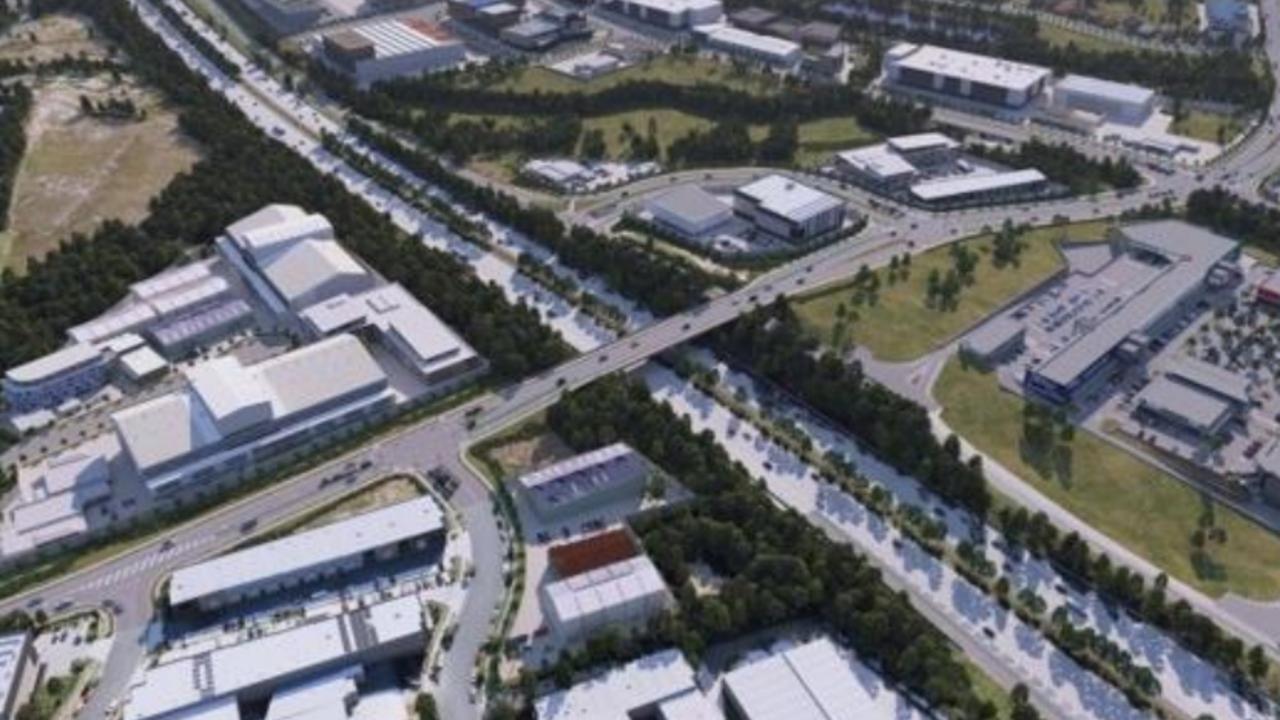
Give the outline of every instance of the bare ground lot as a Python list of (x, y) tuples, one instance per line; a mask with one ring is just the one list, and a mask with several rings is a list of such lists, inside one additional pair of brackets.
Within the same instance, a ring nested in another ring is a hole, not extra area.
[[(17, 173), (9, 212), (9, 229), (0, 239), (0, 265), (21, 272), (29, 259), (41, 257), (74, 233), (89, 233), (107, 218), (136, 223), (147, 215), (149, 201), (179, 173), (190, 168), (201, 157), (197, 146), (179, 133), (176, 115), (164, 106), (159, 96), (127, 76), (117, 79), (103, 74), (91, 77), (54, 77), (40, 80), (33, 88), (35, 101), (27, 125), (27, 151)], [(25, 25), (27, 31), (11, 31), (0, 44), (0, 57), (37, 55), (46, 61), (69, 53), (104, 56), (107, 49), (93, 40), (90, 29), (78, 18), (56, 17)], [(128, 98), (144, 113), (140, 120), (112, 120), (89, 117), (81, 109), (81, 96), (97, 102)], [(28, 38), (32, 32), (41, 40), (33, 45)]]
[(21, 60), (38, 63), (52, 61), (69, 55), (91, 59), (102, 59), (112, 55), (107, 46), (97, 39), (91, 25), (79, 16), (53, 15), (16, 24), (0, 37), (0, 59)]

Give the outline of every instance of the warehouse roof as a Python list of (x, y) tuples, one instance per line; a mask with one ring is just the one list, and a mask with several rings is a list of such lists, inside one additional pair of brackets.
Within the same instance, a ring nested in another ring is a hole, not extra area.
[(647, 556), (639, 555), (551, 583), (544, 587), (544, 593), (551, 606), (547, 609), (565, 625), (576, 618), (590, 615), (611, 608), (623, 606), (640, 599), (667, 593), (667, 588), (659, 572)]
[(1134, 289), (1128, 301), (1093, 328), (1049, 360), (1036, 371), (1039, 376), (1063, 386), (1070, 385), (1078, 376), (1117, 346), (1131, 333), (1142, 331), (1188, 293), (1199, 287), (1212, 267), (1232, 254), (1239, 246), (1235, 241), (1181, 221), (1163, 220), (1122, 226), (1118, 232), (1132, 244), (1163, 255), (1170, 260), (1170, 265), (1145, 286)]
[(366, 277), (371, 284), (372, 278), (362, 266), (336, 241), (308, 239), (300, 242), (280, 252), (267, 261), (263, 269), (269, 281), (287, 302), (293, 303), (325, 284), (344, 277), (353, 278)]
[(340, 661), (348, 656), (369, 654), (386, 645), (400, 643), (421, 635), (423, 627), (422, 605), (413, 594), (351, 612), (309, 622), (232, 645), (221, 647), (148, 668), (141, 682), (134, 686), (124, 711), (124, 720), (153, 720), (219, 698)]
[(592, 679), (539, 698), (535, 704), (537, 720), (629, 720), (631, 712), (681, 697), (686, 694), (698, 692), (693, 669), (678, 650), (669, 649), (640, 658)]
[(438, 506), (432, 498), (425, 497), (389, 506), (317, 528), (179, 569), (173, 574), (170, 586), (170, 600), (175, 605), (268, 582), (273, 578), (324, 567), (340, 560), (430, 533), (442, 527), (442, 517)]
[(800, 48), (796, 43), (785, 39), (754, 33), (746, 30), (725, 25), (721, 25), (706, 29), (703, 33), (708, 40), (736, 47), (745, 48), (770, 56), (781, 58), (797, 53)]
[(127, 449), (139, 472), (146, 472), (159, 466), (190, 454), (196, 450), (217, 443), (221, 436), (213, 422), (188, 392), (177, 391), (128, 408), (111, 415), (123, 445)]
[(917, 198), (926, 202), (937, 201), (983, 193), (1034, 185), (1046, 181), (1046, 177), (1039, 171), (1032, 168), (1012, 171), (983, 174), (971, 174), (961, 177), (927, 181), (911, 186), (911, 193)]
[(129, 290), (135, 297), (145, 300), (170, 292), (212, 276), (211, 261), (202, 261), (188, 264), (175, 269), (161, 273), (131, 285)]
[(1232, 408), (1227, 402), (1187, 384), (1173, 380), (1166, 376), (1159, 376), (1150, 383), (1138, 394), (1136, 401), (1139, 406), (1148, 410), (1178, 417), (1193, 427), (1205, 432), (1218, 427), (1232, 414)]
[(727, 204), (695, 184), (686, 184), (663, 193), (647, 203), (651, 212), (665, 212), (696, 224), (705, 223), (732, 211)]
[(101, 361), (101, 353), (90, 344), (75, 344), (9, 369), (6, 373), (6, 379), (11, 383), (34, 384), (56, 377), (61, 374), (79, 369), (93, 363)]
[(305, 412), (357, 390), (385, 382), (385, 375), (370, 353), (357, 338), (349, 335), (339, 335), (270, 359), (248, 368), (250, 374), (255, 375), (268, 386), (271, 395), (274, 415), (278, 419)]
[(778, 19), (779, 15), (774, 11), (756, 6), (751, 6), (730, 13), (730, 19), (737, 24), (759, 27), (766, 25)]
[(753, 201), (764, 211), (784, 218), (793, 222), (801, 222), (838, 207), (844, 204), (838, 198), (795, 181), (783, 175), (773, 174), (739, 188), (737, 192)]
[(270, 253), (293, 243), (309, 239), (317, 240), (333, 238), (334, 234), (332, 226), (324, 216), (316, 213), (308, 214), (299, 207), (290, 205), (270, 205), (228, 226), (227, 232), (238, 245), (260, 260)]
[(1250, 382), (1246, 376), (1191, 357), (1181, 357), (1169, 366), (1167, 372), (1190, 384), (1197, 386), (1213, 394), (1219, 395), (1242, 405), (1247, 405), (1251, 402), (1248, 390)]
[(952, 138), (940, 132), (926, 132), (892, 137), (887, 140), (887, 146), (899, 152), (910, 152), (936, 148), (943, 148), (954, 149), (959, 147), (960, 143)]
[(122, 356), (119, 361), (128, 376), (135, 380), (143, 379), (155, 373), (159, 373), (168, 367), (168, 362), (150, 347), (143, 347), (132, 351)]
[(1001, 315), (985, 323), (964, 338), (963, 345), (968, 351), (982, 357), (990, 356), (1025, 333), (1026, 328), (1024, 324), (1007, 315)]
[(625, 443), (620, 442), (588, 452), (520, 476), (518, 482), (525, 490), (542, 498), (546, 503), (557, 504), (571, 502), (578, 498), (590, 495), (608, 486), (623, 482), (648, 472), (648, 466), (642, 457)]
[(650, 8), (669, 14), (676, 14), (688, 11), (694, 11), (722, 7), (722, 0), (627, 0), (628, 4)]
[(432, 49), (443, 45), (454, 44), (458, 42), (454, 36), (439, 26), (416, 18), (380, 20), (352, 27), (344, 31), (358, 35), (373, 45), (375, 54), (379, 58), (392, 57)]
[(230, 291), (230, 285), (226, 279), (218, 276), (209, 276), (177, 289), (149, 297), (147, 301), (160, 316), (171, 315), (181, 311), (222, 297)]
[(1118, 102), (1141, 104), (1149, 102), (1155, 97), (1155, 91), (1149, 88), (1132, 84), (1120, 83), (1083, 75), (1068, 74), (1054, 84), (1055, 89), (1095, 96)]
[(591, 170), (583, 165), (573, 160), (559, 159), (549, 160), (535, 159), (527, 162), (524, 166), (524, 171), (534, 175), (548, 182), (559, 185), (590, 178), (592, 174)]
[(357, 680), (363, 678), (363, 668), (359, 665), (353, 665), (313, 678), (309, 678), (280, 689), (272, 694), (265, 720), (348, 720), (347, 706), (358, 695)]
[(97, 343), (117, 335), (135, 330), (156, 319), (156, 313), (149, 305), (142, 303), (135, 303), (124, 309), (112, 312), (90, 321), (73, 327), (68, 330), (68, 335), (73, 341), (83, 343)]
[(882, 181), (916, 174), (916, 168), (908, 161), (884, 143), (841, 152), (837, 156), (841, 161), (860, 172)]
[(889, 57), (900, 67), (942, 76), (965, 79), (1014, 91), (1024, 91), (1037, 82), (1051, 76), (1049, 68), (931, 45), (917, 45), (910, 43), (899, 43), (889, 50)]
[(904, 697), (885, 684), (882, 679), (837, 648), (829, 638), (821, 638), (735, 669), (724, 676), (725, 692), (731, 693), (746, 720), (863, 720), (867, 718), (923, 719), (927, 716), (913, 707)]

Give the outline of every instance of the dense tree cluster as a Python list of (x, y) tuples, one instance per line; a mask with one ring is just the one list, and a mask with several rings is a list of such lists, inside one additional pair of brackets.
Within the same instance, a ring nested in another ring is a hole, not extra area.
[(672, 143), (668, 149), (668, 158), (671, 164), (681, 166), (737, 165), (741, 164), (790, 165), (799, 146), (798, 124), (792, 119), (777, 120), (770, 125), (768, 134), (758, 143), (751, 139), (748, 125), (741, 121), (732, 119), (718, 122), (707, 129), (695, 129)]
[[(663, 615), (652, 623), (646, 640), (651, 646), (676, 645), (696, 658), (711, 644), (796, 619), (821, 618), (839, 639), (894, 681), (911, 688), (953, 718), (993, 718), (995, 709), (977, 700), (966, 670), (955, 661), (944, 637), (913, 609), (906, 597), (887, 588), (877, 570), (849, 546), (834, 543), (795, 512), (779, 510), (709, 433), (695, 434), (686, 419), (675, 417), (670, 408), (653, 402), (644, 384), (613, 376), (567, 396), (549, 411), (548, 423), (572, 448), (584, 450), (623, 439), (699, 495), (696, 499), (664, 513), (638, 517), (633, 526), (679, 599), (679, 612)], [(692, 564), (703, 564), (724, 582), (716, 593), (699, 595), (690, 581)], [(603, 638), (590, 656), (597, 662), (640, 651), (616, 636)]]
[(353, 133), (399, 162), (417, 175), (447, 191), (453, 200), (475, 212), (482, 213), (509, 226), (541, 245), (555, 252), (566, 266), (582, 273), (601, 277), (611, 289), (631, 299), (658, 315), (669, 315), (696, 305), (716, 286), (734, 286), (734, 279), (714, 275), (683, 259), (647, 246), (609, 238), (580, 225), (570, 229), (548, 208), (521, 204), (518, 199), (498, 189), (477, 184), (449, 170), (432, 157), (414, 150), (364, 123), (353, 119), (349, 127)]
[(1109, 189), (1128, 189), (1136, 187), (1142, 183), (1141, 176), (1126, 158), (1115, 160), (1109, 156), (1101, 160), (1095, 160), (1066, 144), (1049, 144), (1035, 138), (1013, 150), (976, 145), (967, 148), (975, 154), (1011, 167), (1039, 169), (1050, 180), (1068, 187), (1073, 195), (1090, 194)]
[(490, 359), (496, 374), (515, 378), (555, 364), (570, 352), (557, 336), (540, 324), (536, 311), (524, 305), (510, 306), (498, 287), (483, 282), (460, 261), (398, 231), (388, 220), (282, 145), (266, 137), (233, 107), (212, 91), (142, 25), (125, 0), (37, 0), (36, 11), (71, 11), (91, 16), (99, 29), (124, 49), (143, 79), (160, 88), (179, 109), (181, 130), (204, 146), (206, 156), (189, 172), (179, 176), (151, 202), (151, 215), (137, 228), (106, 224), (92, 237), (68, 243), (19, 278), (9, 278), (0, 291), (0, 365), (8, 366), (55, 348), (65, 327), (88, 319), (119, 299), (126, 284), (152, 273), (173, 260), (181, 243), (204, 243), (218, 235), (233, 220), (272, 202), (292, 203), (326, 213), (345, 245), (389, 279), (401, 283)]
[(712, 344), (747, 368), (795, 393), (802, 400), (843, 427), (873, 453), (905, 473), (917, 477), (945, 499), (966, 507), (984, 517), (992, 501), (978, 461), (962, 462), (956, 438), (938, 444), (932, 435), (926, 410), (866, 378), (859, 363), (846, 363), (836, 353), (820, 350), (817, 340), (807, 334), (791, 307), (783, 300), (772, 306), (746, 316), (714, 335)]
[(1271, 251), (1280, 250), (1280, 210), (1268, 205), (1250, 202), (1221, 187), (1209, 189), (1199, 189), (1191, 193), (1186, 202), (1186, 218), (1191, 222), (1202, 225), (1222, 234)]
[(190, 26), (174, 8), (167, 3), (162, 1), (154, 4), (166, 22), (181, 34), (196, 50), (200, 55), (207, 59), (223, 73), (229, 77), (234, 79), (238, 78), (241, 71), (239, 66), (224, 56), (212, 43)]

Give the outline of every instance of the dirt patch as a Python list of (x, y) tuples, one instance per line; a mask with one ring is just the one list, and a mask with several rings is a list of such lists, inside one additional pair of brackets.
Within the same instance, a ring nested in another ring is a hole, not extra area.
[(489, 456), (500, 465), (505, 477), (513, 477), (574, 455), (572, 451), (555, 433), (547, 432), (529, 439), (518, 440), (493, 449)]
[(414, 499), (422, 496), (424, 492), (417, 482), (407, 477), (396, 477), (373, 486), (338, 503), (322, 513), (308, 520), (292, 532), (297, 532), (312, 529), (385, 507)]
[[(35, 86), (33, 108), (27, 126), (27, 152), (17, 174), (10, 212), (9, 252), (3, 263), (21, 272), (29, 259), (41, 257), (75, 232), (89, 233), (107, 218), (133, 223), (146, 217), (150, 199), (167, 185), (175, 175), (190, 168), (200, 157), (199, 149), (178, 131), (176, 115), (165, 107), (158, 95), (127, 77), (118, 79), (103, 75), (87, 78), (54, 78)], [(81, 108), (82, 96), (98, 104), (110, 99), (130, 99), (141, 112), (141, 120), (102, 119), (86, 115)]]
[(43, 63), (69, 56), (90, 59), (104, 59), (110, 57), (112, 52), (107, 45), (100, 40), (91, 23), (81, 17), (62, 15), (53, 15), (16, 24), (0, 37), (0, 59), (21, 60), (31, 63)]

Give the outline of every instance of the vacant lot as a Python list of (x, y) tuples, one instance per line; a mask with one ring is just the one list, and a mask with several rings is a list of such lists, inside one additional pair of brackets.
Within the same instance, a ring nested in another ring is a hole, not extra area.
[[(178, 132), (176, 116), (165, 109), (154, 94), (126, 79), (117, 82), (104, 76), (83, 79), (54, 78), (35, 87), (35, 103), (27, 127), (28, 150), (17, 175), (9, 216), (8, 251), (3, 264), (21, 271), (29, 259), (42, 256), (72, 234), (90, 232), (106, 218), (134, 222), (146, 216), (149, 201), (177, 174), (191, 167), (199, 158), (198, 150)], [(98, 102), (111, 98), (129, 98), (146, 114), (141, 120), (107, 120), (86, 116), (81, 109), (81, 96)]]
[(407, 477), (395, 477), (378, 483), (331, 506), (321, 513), (308, 519), (291, 531), (300, 532), (336, 522), (361, 514), (417, 498), (423, 495), (424, 491), (416, 481)]
[(1206, 548), (1210, 561), (1197, 567), (1193, 562), (1191, 538), (1206, 507), (1205, 499), (1189, 486), (1087, 432), (1077, 431), (1072, 438), (1061, 443), (1068, 462), (1056, 464), (1059, 470), (1045, 476), (1038, 472), (1036, 458), (1023, 456), (1023, 400), (999, 389), (994, 375), (970, 369), (954, 359), (947, 364), (935, 389), (935, 396), (944, 409), (944, 418), (952, 429), (1078, 517), (1180, 579), (1214, 596), (1230, 592), (1254, 599), (1271, 600), (1280, 596), (1280, 539), (1230, 509), (1217, 504), (1213, 508), (1214, 526), (1225, 530), (1226, 542), (1208, 541)]
[(0, 59), (25, 61), (35, 63), (47, 62), (68, 56), (102, 60), (110, 55), (108, 48), (97, 39), (89, 23), (78, 16), (51, 15), (37, 20), (16, 24), (0, 37)]
[(862, 127), (854, 116), (848, 116), (810, 121), (800, 125), (798, 129), (799, 149), (794, 163), (803, 167), (817, 166), (827, 161), (837, 152), (868, 144), (877, 140), (879, 135)]
[(531, 437), (517, 439), (494, 448), (488, 453), (488, 457), (500, 467), (504, 478), (511, 478), (571, 456), (572, 452), (550, 429)]
[(533, 93), (599, 92), (631, 81), (653, 81), (685, 86), (712, 83), (748, 92), (764, 94), (776, 91), (782, 79), (706, 58), (686, 55), (663, 55), (619, 71), (588, 80), (580, 80), (540, 66), (522, 68), (493, 85), (494, 89)]
[(953, 265), (949, 247), (938, 248), (913, 257), (909, 269), (890, 282), (888, 270), (878, 270), (879, 288), (868, 301), (859, 304), (853, 299), (857, 293), (853, 285), (843, 285), (806, 298), (794, 305), (807, 327), (824, 342), (841, 346), (854, 343), (867, 347), (875, 357), (890, 361), (904, 361), (920, 357), (947, 339), (982, 320), (1012, 298), (1036, 285), (1062, 267), (1062, 259), (1056, 244), (1065, 239), (1077, 241), (1102, 239), (1108, 226), (1103, 221), (1034, 229), (1022, 236), (1026, 244), (1016, 264), (997, 268), (991, 260), (992, 236), (983, 235), (965, 241), (967, 247), (977, 252), (980, 257), (972, 285), (962, 288), (954, 308), (942, 309), (927, 305), (927, 282), (932, 270), (944, 275)]
[(1171, 125), (1170, 131), (1176, 134), (1209, 142), (1223, 144), (1238, 135), (1243, 129), (1242, 123), (1232, 116), (1223, 114), (1198, 110), (1189, 110), (1180, 118)]

